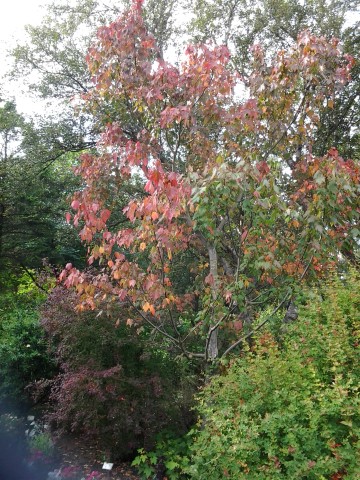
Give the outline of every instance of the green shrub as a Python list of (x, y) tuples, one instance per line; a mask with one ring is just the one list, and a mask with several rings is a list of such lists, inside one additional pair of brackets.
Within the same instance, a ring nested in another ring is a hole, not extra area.
[(176, 434), (165, 431), (158, 435), (155, 450), (148, 452), (142, 448), (138, 450), (138, 454), (132, 462), (132, 466), (136, 467), (138, 472), (143, 479), (167, 478), (169, 480), (176, 480), (183, 477), (183, 472), (189, 468), (189, 456), (190, 452), (189, 443), (190, 434), (179, 437), (174, 435)]
[(22, 293), (9, 293), (0, 297), (0, 399), (11, 398), (19, 399), (26, 396), (24, 391), (26, 386), (36, 380), (51, 376), (53, 372), (53, 364), (49, 356), (43, 330), (39, 323), (38, 307), (41, 302), (42, 298), (29, 291)]
[(41, 453), (42, 456), (49, 458), (53, 456), (54, 452), (54, 444), (51, 437), (51, 434), (47, 432), (39, 433), (28, 439), (28, 444), (31, 454)]
[(201, 419), (191, 445), (191, 467), (185, 469), (186, 474), (197, 480), (238, 479), (266, 480), (289, 479), (348, 479), (354, 480), (360, 478), (360, 404), (359, 391), (360, 369), (359, 355), (360, 331), (360, 280), (352, 273), (344, 282), (337, 279), (327, 283), (320, 291), (307, 292), (308, 301), (301, 309), (297, 322), (288, 327), (283, 347), (279, 347), (270, 331), (262, 332), (255, 341), (255, 345), (249, 352), (232, 362), (226, 374), (215, 377), (198, 398), (198, 411)]

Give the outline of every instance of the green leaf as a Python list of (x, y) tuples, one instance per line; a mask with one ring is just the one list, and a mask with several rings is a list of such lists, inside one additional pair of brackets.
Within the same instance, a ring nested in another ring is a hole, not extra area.
[(146, 478), (149, 478), (154, 472), (152, 468), (148, 466), (144, 466), (142, 469), (142, 472), (145, 474)]
[(350, 232), (354, 239), (355, 238), (356, 238), (360, 236), (360, 230), (357, 228), (355, 228), (350, 231)]
[(175, 469), (175, 468), (179, 466), (178, 463), (175, 462), (171, 460), (167, 462), (165, 462), (165, 466), (169, 471), (170, 469), (170, 471)]
[(141, 456), (137, 456), (132, 462), (131, 464), (132, 466), (136, 466), (140, 465), (141, 462), (142, 464), (142, 461), (140, 457)]

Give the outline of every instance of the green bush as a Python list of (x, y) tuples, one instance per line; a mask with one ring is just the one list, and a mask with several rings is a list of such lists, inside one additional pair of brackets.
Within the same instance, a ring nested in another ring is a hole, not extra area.
[(232, 362), (226, 374), (215, 377), (198, 398), (198, 411), (201, 419), (192, 440), (190, 466), (185, 471), (189, 477), (197, 480), (206, 479), (257, 479), (261, 480), (300, 479), (348, 479), (354, 480), (360, 478), (360, 404), (359, 391), (360, 369), (359, 355), (360, 331), (360, 280), (354, 273), (341, 282), (338, 278), (327, 283), (321, 290), (308, 292), (306, 304), (302, 307), (297, 322), (288, 327), (281, 349), (270, 331), (262, 332), (255, 341), (255, 346), (248, 352)]
[(297, 321), (285, 328), (278, 319), (255, 339), (252, 347), (238, 358), (231, 361), (225, 374), (214, 377), (197, 398), (199, 418), (197, 426), (185, 437), (177, 439), (161, 439), (153, 452), (140, 451), (135, 461), (142, 478), (155, 478), (160, 465), (169, 479), (255, 479), (268, 480), (287, 479), (354, 480), (360, 478), (360, 400), (359, 396), (360, 364), (359, 360), (360, 330), (360, 280), (353, 272), (342, 279), (332, 279), (320, 289), (305, 292)]
[(43, 298), (33, 292), (27, 291), (20, 293), (9, 293), (0, 295), (0, 399), (14, 399), (26, 398), (25, 391), (26, 386), (36, 380), (51, 376), (54, 368), (49, 356), (43, 330), (39, 323), (38, 307)]
[(158, 435), (155, 450), (148, 452), (142, 448), (138, 450), (138, 454), (132, 462), (132, 466), (135, 466), (142, 479), (150, 479), (165, 478), (169, 480), (176, 480), (183, 477), (183, 472), (187, 470), (189, 466), (189, 461), (190, 447), (189, 442), (190, 434), (179, 437), (172, 432), (164, 431)]
[(28, 444), (31, 454), (41, 453), (42, 456), (50, 458), (54, 455), (54, 444), (51, 437), (51, 434), (47, 432), (39, 433), (28, 439)]

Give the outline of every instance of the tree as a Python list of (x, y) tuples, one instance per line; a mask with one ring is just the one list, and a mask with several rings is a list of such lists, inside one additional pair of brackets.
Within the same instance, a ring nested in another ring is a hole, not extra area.
[(68, 197), (79, 187), (79, 181), (73, 176), (72, 168), (76, 160), (69, 152), (65, 161), (64, 147), (60, 143), (59, 136), (62, 132), (62, 142), (68, 142), (69, 128), (55, 129), (44, 122), (36, 125), (34, 121), (27, 121), (18, 113), (14, 102), (5, 102), (0, 109), (0, 137), (2, 145), (0, 160), (0, 240), (1, 287), (5, 287), (11, 273), (42, 267), (42, 259), (47, 258), (51, 263), (60, 265), (70, 257), (80, 266), (84, 253), (73, 228), (69, 228), (64, 219)]
[[(318, 0), (305, 2), (297, 0), (261, 0), (255, 3), (239, 0), (226, 1), (220, 0), (198, 0), (189, 4), (193, 16), (188, 28), (190, 36), (197, 42), (210, 40), (217, 43), (225, 43), (231, 49), (233, 67), (247, 79), (251, 65), (251, 46), (256, 43), (261, 44), (269, 59), (277, 50), (293, 46), (296, 42), (299, 34), (306, 29), (319, 36), (336, 37), (341, 39), (343, 51), (357, 58), (359, 50), (359, 21), (353, 21), (359, 16), (355, 13), (358, 8), (357, 3), (350, 0)], [(360, 112), (359, 103), (360, 87), (359, 68), (358, 61), (353, 69), (350, 81), (333, 99), (333, 108), (322, 112), (320, 121), (317, 127), (314, 152), (321, 157), (335, 144), (342, 156), (359, 160), (359, 120)]]
[(4, 248), (3, 243), (4, 229), (6, 206), (7, 178), (9, 174), (9, 165), (15, 152), (10, 151), (14, 145), (10, 144), (15, 141), (15, 148), (19, 137), (19, 131), (23, 121), (21, 117), (16, 111), (16, 107), (14, 102), (7, 102), (0, 108), (0, 132), (1, 136), (0, 179), (0, 258)]
[(231, 0), (230, 2), (221, 0), (197, 0), (189, 5), (193, 14), (193, 18), (189, 26), (189, 33), (198, 41), (204, 41), (210, 39), (216, 43), (222, 43), (228, 45), (234, 52), (233, 61), (244, 75), (247, 72), (250, 58), (250, 48), (255, 43), (260, 43), (268, 53), (273, 53), (282, 48), (287, 48), (296, 43), (299, 33), (307, 29), (318, 36), (325, 35), (329, 37), (341, 37), (344, 26), (346, 14), (357, 7), (356, 3), (351, 0), (316, 0), (309, 2), (304, 2), (297, 0), (260, 0), (254, 4), (245, 0)]
[[(29, 25), (25, 26), (27, 37), (26, 43), (19, 43), (11, 53), (13, 67), (9, 74), (10, 78), (20, 80), (28, 86), (30, 92), (44, 100), (56, 105), (60, 103), (63, 121), (68, 123), (72, 120), (74, 130), (80, 129), (84, 135), (84, 124), (87, 128), (86, 133), (87, 140), (95, 142), (98, 134), (94, 117), (85, 116), (80, 111), (69, 108), (69, 104), (74, 97), (87, 91), (92, 88), (89, 72), (86, 65), (85, 57), (98, 27), (115, 20), (129, 0), (116, 1), (90, 0), (83, 1), (74, 0), (50, 3), (47, 7), (47, 13), (39, 25)], [(146, 9), (147, 25), (157, 38), (162, 50), (166, 48), (174, 31), (172, 27), (173, 19), (172, 7), (175, 7), (176, 1), (158, 1), (148, 0)]]
[[(323, 113), (321, 120), (321, 125), (318, 130), (315, 148), (317, 153), (321, 154), (329, 148), (331, 144), (336, 144), (342, 155), (351, 158), (359, 160), (360, 156), (359, 128), (358, 128), (360, 116), (360, 70), (359, 63), (357, 60), (351, 74), (351, 80), (335, 99), (333, 109)], [(354, 27), (346, 29), (342, 36), (344, 45), (343, 49), (357, 59), (359, 48), (360, 38), (359, 33), (359, 21)]]
[[(77, 239), (70, 235), (70, 227), (62, 225), (62, 201), (74, 188), (72, 169), (77, 160), (76, 153), (92, 150), (99, 136), (99, 127), (105, 118), (110, 118), (115, 112), (103, 110), (98, 112), (98, 118), (84, 111), (73, 108), (72, 101), (76, 95), (92, 89), (89, 72), (86, 65), (85, 56), (97, 26), (109, 22), (119, 14), (122, 4), (97, 0), (56, 2), (48, 6), (47, 14), (38, 26), (26, 26), (27, 42), (16, 46), (11, 54), (14, 65), (9, 78), (20, 80), (28, 86), (29, 92), (49, 105), (44, 114), (22, 124), (21, 141), (16, 144), (18, 150), (14, 168), (8, 182), (6, 242), (3, 253), (8, 259), (13, 258), (18, 265), (19, 259), (29, 267), (40, 266), (42, 257), (47, 256), (53, 263), (64, 263), (63, 253), (70, 260), (79, 263), (81, 255)], [(170, 26), (172, 13), (170, 7), (174, 2), (161, 1), (156, 3), (149, 1), (147, 24), (158, 37), (161, 44), (165, 50), (171, 31)], [(124, 195), (132, 195), (136, 188), (132, 182)], [(15, 191), (23, 192), (16, 200)], [(134, 121), (129, 117), (130, 129)], [(35, 240), (34, 236), (41, 237)]]
[[(67, 217), (81, 227), (80, 236), (89, 246), (89, 270), (81, 272), (68, 264), (61, 277), (69, 287), (74, 286), (80, 296), (80, 308), (95, 308), (99, 302), (119, 302), (128, 315), (127, 325), (147, 324), (155, 334), (163, 335), (169, 347), (185, 355), (211, 360), (230, 352), (262, 325), (256, 325), (257, 313), (265, 303), (277, 302), (276, 311), (288, 304), (296, 287), (306, 279), (315, 278), (338, 261), (338, 255), (345, 242), (350, 250), (356, 247), (359, 215), (359, 164), (340, 157), (335, 147), (319, 157), (313, 153), (314, 134), (322, 112), (332, 107), (334, 95), (348, 81), (353, 59), (340, 53), (338, 41), (318, 38), (306, 31), (299, 37), (295, 46), (278, 52), (269, 64), (260, 46), (254, 47), (249, 99), (240, 102), (237, 93), (243, 86), (243, 79), (229, 68), (231, 57), (226, 46), (188, 46), (182, 66), (178, 68), (162, 60), (153, 36), (147, 33), (142, 16), (142, 2), (138, 0), (119, 20), (99, 29), (97, 43), (90, 49), (87, 59), (95, 87), (83, 97), (86, 109), (95, 113), (103, 108), (120, 114), (109, 118), (99, 142), (97, 154), (83, 154), (78, 170), (85, 187), (75, 195), (71, 205), (75, 214)], [(123, 207), (123, 226), (109, 227), (122, 184), (139, 170), (143, 179), (143, 193)], [(188, 285), (184, 286), (174, 274), (180, 264), (187, 271)], [(124, 112), (132, 119), (131, 129)]]

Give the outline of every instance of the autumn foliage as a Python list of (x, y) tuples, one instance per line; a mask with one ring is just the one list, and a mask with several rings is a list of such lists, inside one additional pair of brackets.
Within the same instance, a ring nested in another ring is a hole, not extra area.
[(94, 312), (75, 313), (76, 295), (62, 286), (58, 286), (52, 291), (42, 309), (41, 322), (51, 346), (51, 351), (58, 368), (57, 374), (49, 380), (36, 382), (33, 386), (34, 391), (42, 394), (48, 390), (51, 405), (46, 418), (59, 434), (70, 433), (79, 435), (115, 459), (126, 458), (141, 447), (153, 447), (155, 434), (170, 426), (179, 432), (186, 431), (193, 416), (189, 411), (192, 403), (193, 379), (191, 372), (183, 362), (176, 362), (158, 348), (156, 344), (149, 342), (144, 333), (134, 337), (124, 324), (114, 327), (117, 318), (122, 318), (121, 310), (115, 305), (110, 315), (100, 321)]
[[(264, 302), (286, 307), (297, 284), (319, 275), (342, 258), (353, 258), (358, 234), (360, 168), (354, 161), (341, 158), (334, 147), (321, 157), (314, 155), (313, 148), (321, 112), (332, 108), (337, 94), (349, 79), (353, 58), (342, 54), (338, 41), (318, 38), (307, 32), (301, 34), (296, 45), (269, 60), (260, 46), (253, 46), (252, 74), (245, 80), (234, 70), (230, 52), (225, 46), (193, 45), (188, 47), (179, 67), (162, 59), (152, 36), (146, 32), (142, 16), (142, 2), (138, 0), (118, 21), (99, 29), (97, 41), (89, 51), (87, 59), (94, 87), (83, 99), (84, 108), (104, 125), (96, 153), (85, 153), (76, 172), (83, 179), (83, 188), (74, 195), (67, 219), (80, 228), (80, 236), (89, 246), (88, 262), (91, 268), (82, 273), (68, 264), (60, 277), (68, 287), (75, 287), (80, 299), (79, 309), (95, 309), (100, 305), (118, 303), (126, 314), (123, 321), (136, 330), (147, 324), (153, 332), (164, 336), (168, 347), (179, 353), (212, 360), (240, 343), (236, 340), (247, 332)], [(141, 191), (120, 207), (118, 197), (136, 175), (140, 177)]]

